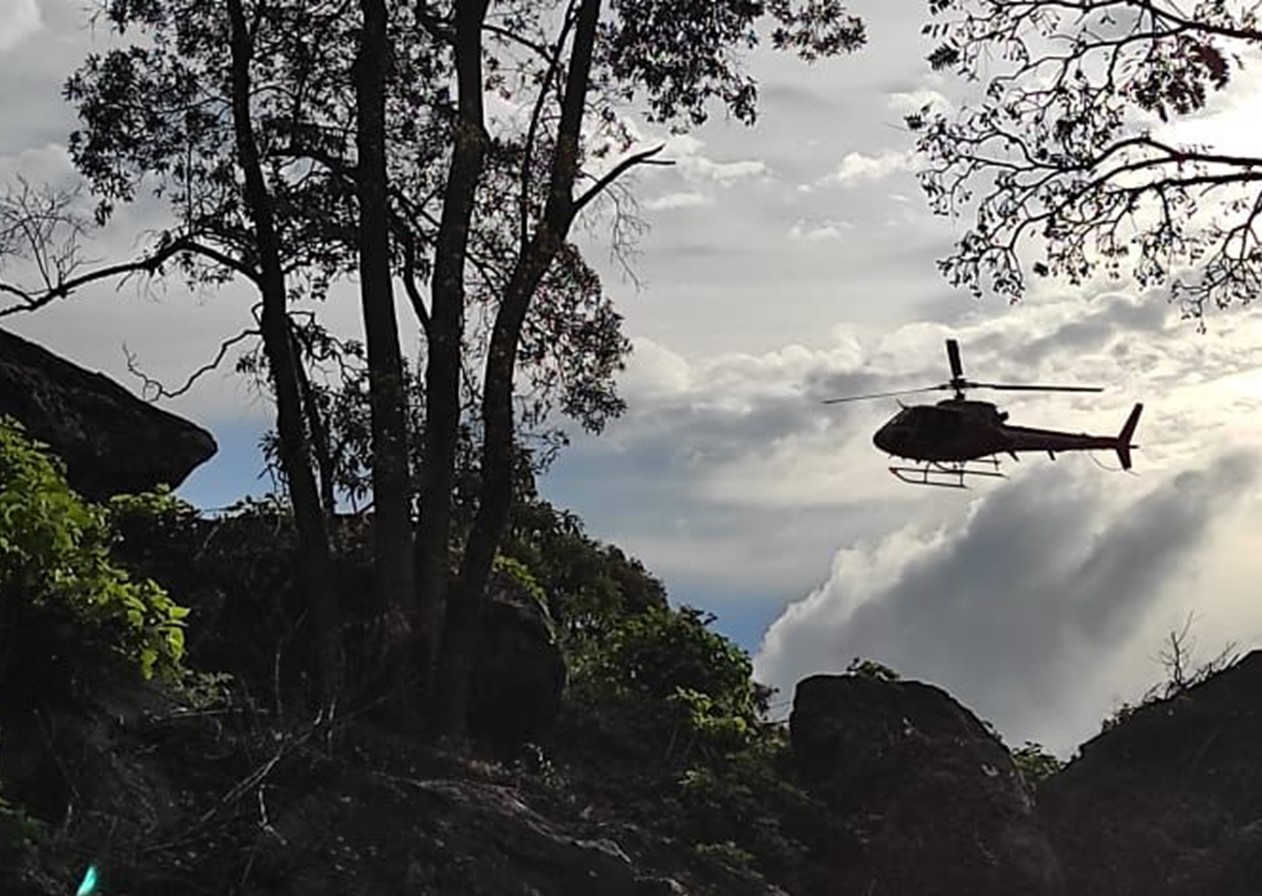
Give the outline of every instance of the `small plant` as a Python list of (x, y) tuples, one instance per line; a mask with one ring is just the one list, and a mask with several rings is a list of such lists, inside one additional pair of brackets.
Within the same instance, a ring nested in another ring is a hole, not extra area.
[(1037, 742), (1027, 741), (1023, 746), (1011, 751), (1012, 760), (1025, 783), (1030, 789), (1034, 789), (1063, 769), (1065, 763)]
[(176, 687), (176, 693), (184, 707), (191, 712), (198, 712), (222, 706), (228, 702), (234, 677), (228, 672), (214, 672), (188, 671), (183, 677)]
[(543, 612), (548, 613), (548, 601), (546, 593), (528, 567), (523, 563), (509, 556), (500, 554), (495, 557), (493, 565), (494, 571), (506, 576), (523, 589), (535, 602)]
[(847, 666), (845, 670), (845, 674), (889, 682), (895, 682), (901, 680), (901, 675), (888, 666), (871, 659), (854, 657)]
[(1106, 732), (1121, 725), (1140, 709), (1151, 704), (1177, 697), (1219, 673), (1233, 667), (1240, 659), (1237, 643), (1228, 643), (1215, 657), (1203, 662), (1196, 661), (1196, 639), (1191, 633), (1195, 620), (1195, 614), (1189, 614), (1182, 626), (1167, 633), (1155, 658), (1164, 671), (1164, 679), (1149, 687), (1136, 702), (1124, 702), (1102, 722), (1101, 731)]

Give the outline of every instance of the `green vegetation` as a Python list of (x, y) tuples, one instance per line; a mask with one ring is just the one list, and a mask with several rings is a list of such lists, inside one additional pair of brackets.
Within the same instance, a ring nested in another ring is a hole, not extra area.
[(865, 658), (854, 657), (847, 666), (845, 672), (851, 675), (890, 682), (901, 680), (901, 675), (890, 667), (877, 661)]
[[(24, 709), (44, 710), (57, 703), (74, 705), (109, 682), (123, 682), (137, 675), (177, 683), (184, 681), (184, 619), (188, 611), (177, 605), (163, 589), (150, 580), (134, 581), (110, 554), (116, 538), (113, 515), (167, 512), (175, 503), (169, 493), (118, 499), (110, 510), (85, 501), (68, 486), (61, 463), (25, 435), (20, 426), (5, 417), (0, 420), (0, 692), (6, 696), (3, 709), (9, 719), (21, 719)], [(18, 887), (27, 872), (43, 827), (22, 808), (0, 797), (0, 892)]]
[(691, 846), (697, 856), (733, 867), (756, 870), (783, 881), (805, 850), (786, 826), (808, 809), (809, 800), (791, 779), (785, 726), (765, 720), (772, 691), (753, 681), (750, 656), (711, 627), (713, 617), (693, 607), (670, 607), (663, 585), (618, 549), (587, 537), (578, 518), (537, 500), (519, 505), (506, 549), (547, 592), (571, 673), (557, 744), (572, 765), (605, 769), (600, 785), (608, 803)]
[(788, 743), (782, 726), (764, 720), (771, 691), (752, 681), (750, 657), (740, 648), (708, 627), (714, 618), (686, 605), (680, 608), (654, 607), (610, 619), (599, 637), (572, 637), (570, 643), (572, 676), (567, 713), (569, 726), (610, 754), (633, 764), (639, 771), (623, 796), (704, 855), (778, 876), (787, 873), (803, 848), (784, 827), (784, 819), (799, 813), (808, 803), (788, 773)]
[[(108, 510), (86, 502), (68, 487), (61, 465), (25, 436), (18, 424), (0, 420), (0, 613), (4, 663), (0, 668), (0, 685), (8, 686), (14, 676), (39, 681), (44, 692), (69, 678), (87, 680), (94, 675), (76, 675), (77, 671), (95, 670), (94, 661), (111, 655), (137, 668), (145, 678), (178, 679), (182, 672), (185, 610), (152, 580), (134, 581), (109, 555), (115, 535)], [(33, 672), (47, 672), (49, 664), (63, 674), (49, 678)]]
[(1180, 628), (1168, 631), (1155, 658), (1164, 671), (1162, 679), (1147, 689), (1135, 702), (1124, 701), (1101, 724), (1102, 733), (1116, 728), (1145, 706), (1174, 698), (1236, 664), (1241, 657), (1236, 642), (1228, 643), (1212, 658), (1201, 662), (1196, 656), (1196, 638), (1191, 634), (1196, 619), (1194, 614), (1189, 614)]
[(1027, 741), (1023, 746), (1011, 751), (1013, 762), (1028, 787), (1033, 790), (1063, 769), (1065, 763), (1037, 742)]

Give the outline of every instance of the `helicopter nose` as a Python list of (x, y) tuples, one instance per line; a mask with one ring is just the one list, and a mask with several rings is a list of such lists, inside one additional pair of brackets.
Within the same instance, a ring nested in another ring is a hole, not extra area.
[(889, 425), (884, 425), (873, 436), (873, 442), (876, 447), (888, 454), (894, 454), (891, 445), (891, 434)]

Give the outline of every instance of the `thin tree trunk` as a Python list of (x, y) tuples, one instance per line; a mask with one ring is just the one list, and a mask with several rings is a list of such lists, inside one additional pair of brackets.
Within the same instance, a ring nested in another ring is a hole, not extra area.
[(310, 435), (309, 442), (318, 478), (318, 493), (326, 519), (332, 519), (335, 509), (335, 497), (334, 474), (328, 430), (321, 412), (314, 386), (306, 369), (300, 346), (295, 334), (294, 339), (297, 380)]
[(387, 12), (384, 0), (359, 0), (364, 22), (354, 71), (357, 111), (357, 189), (359, 204), (358, 252), (361, 295), (369, 370), (372, 450), (375, 622), (369, 648), (377, 651), (385, 663), (405, 678), (405, 671), (391, 654), (399, 649), (415, 614), (416, 598), (413, 569), (410, 502), (411, 496), (405, 386), (391, 276), (390, 234), (385, 127), (385, 100), (388, 57)]
[(467, 728), (471, 674), (476, 659), (487, 583), (507, 523), (512, 499), (514, 448), (513, 392), (516, 357), (523, 323), (534, 293), (565, 240), (575, 213), (573, 190), (578, 170), (579, 139), (600, 12), (601, 0), (584, 0), (579, 10), (550, 176), (549, 193), (542, 221), (518, 260), (495, 319), (483, 386), (482, 486), (477, 511), (446, 618), (439, 686), (442, 699), (438, 721), (440, 733), (452, 737), (463, 736)]
[(341, 660), (339, 614), (325, 518), (311, 468), (304, 424), (302, 401), (287, 312), (287, 299), (280, 244), (270, 197), (259, 160), (250, 107), (252, 46), (241, 0), (228, 0), (231, 37), (232, 109), (238, 161), (243, 172), (245, 205), (254, 224), (262, 302), (261, 325), (264, 347), (276, 397), (281, 463), (289, 486), (298, 538), (300, 573), (310, 605), (315, 644), (313, 673), (320, 702), (326, 706), (335, 697), (341, 682)]
[[(482, 174), (488, 140), (484, 123), (481, 31), (488, 0), (462, 0), (455, 6), (455, 54), (458, 114), (435, 251), (426, 371), (426, 415), (420, 522), (415, 547), (417, 584), (425, 642), (422, 646), (424, 668), (431, 677), (437, 665), (449, 579), (449, 555), (452, 521), (452, 498), (460, 416), (460, 385), (464, 314), (464, 271), (476, 190)], [(430, 695), (440, 706), (445, 699), (431, 681)]]

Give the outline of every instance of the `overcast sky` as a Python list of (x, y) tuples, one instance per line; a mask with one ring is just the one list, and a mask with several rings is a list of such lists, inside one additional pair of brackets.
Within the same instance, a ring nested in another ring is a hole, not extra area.
[[(635, 261), (639, 287), (603, 264), (636, 347), (622, 386), (630, 411), (599, 439), (577, 439), (542, 485), (547, 497), (580, 513), (594, 535), (620, 544), (665, 580), (674, 599), (715, 612), (718, 626), (755, 653), (758, 675), (790, 697), (795, 680), (863, 656), (944, 686), (1016, 744), (1034, 738), (1067, 755), (1122, 700), (1133, 699), (1161, 674), (1154, 660), (1163, 635), (1194, 613), (1199, 652), (1208, 658), (1230, 640), (1251, 647), (1262, 634), (1262, 607), (1254, 598), (1262, 567), (1253, 529), (1262, 519), (1258, 445), (1262, 436), (1262, 325), (1251, 310), (1214, 315), (1205, 336), (1177, 317), (1160, 292), (1140, 295), (1123, 282), (1070, 291), (1045, 286), (1020, 307), (973, 300), (942, 282), (933, 263), (950, 247), (954, 225), (927, 214), (901, 115), (932, 97), (958, 101), (958, 88), (928, 70), (919, 33), (924, 3), (853, 3), (869, 24), (870, 46), (857, 56), (810, 66), (759, 54), (751, 63), (762, 84), (760, 122), (752, 130), (718, 121), (668, 145), (676, 166), (642, 173), (635, 186), (650, 227)], [(1078, 455), (1005, 464), (1011, 477), (961, 492), (900, 486), (870, 442), (872, 431), (898, 408), (892, 401), (822, 407), (825, 396), (941, 382), (948, 374), (942, 341), (960, 339), (966, 371), (978, 378), (1099, 383), (1105, 394), (1021, 396), (1004, 403), (1015, 422), (1113, 435), (1134, 401), (1146, 402), (1133, 474), (1116, 472), (1116, 457)], [(155, 374), (176, 382), (242, 324), (249, 300), (240, 292), (189, 297), (179, 288), (141, 293), (131, 287), (98, 291), (4, 325), (126, 383), (124, 344)], [(0, 177), (61, 181), (73, 176), (63, 148), (74, 118), (58, 97), (61, 82), (94, 41), (78, 0), (0, 0)], [(255, 442), (269, 410), (242, 381), (223, 373), (171, 407), (213, 429), (223, 450), (184, 490), (193, 501), (213, 507), (262, 488)], [(1223, 145), (1245, 138), (1260, 96), (1245, 81), (1188, 132)], [(125, 210), (93, 251), (104, 259), (127, 253), (154, 211)], [(354, 327), (354, 304), (331, 302), (328, 313)], [(585, 239), (602, 264), (608, 250), (598, 229)]]

